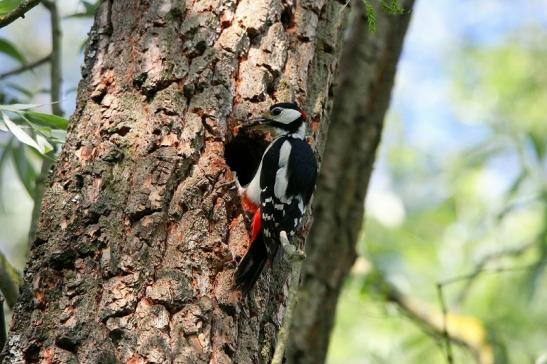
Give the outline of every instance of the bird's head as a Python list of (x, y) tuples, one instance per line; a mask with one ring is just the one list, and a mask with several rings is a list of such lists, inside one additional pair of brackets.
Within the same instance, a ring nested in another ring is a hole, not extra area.
[(277, 135), (294, 134), (297, 136), (304, 137), (305, 131), (305, 127), (306, 115), (304, 111), (298, 107), (297, 103), (278, 103), (271, 106), (268, 111), (258, 118), (250, 120), (248, 124), (243, 127), (250, 128), (264, 129), (270, 131), (274, 131)]

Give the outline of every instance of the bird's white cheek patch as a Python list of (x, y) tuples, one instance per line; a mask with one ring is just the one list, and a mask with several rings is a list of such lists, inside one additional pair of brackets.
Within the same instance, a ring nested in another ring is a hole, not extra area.
[(300, 118), (302, 114), (298, 111), (293, 109), (284, 109), (279, 115), (273, 118), (276, 121), (285, 124), (289, 124), (294, 121)]

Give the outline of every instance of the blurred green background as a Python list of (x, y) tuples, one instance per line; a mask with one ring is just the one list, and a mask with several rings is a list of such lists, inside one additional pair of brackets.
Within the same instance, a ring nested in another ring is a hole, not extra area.
[(358, 244), (359, 257), (345, 286), (338, 306), (336, 323), (329, 349), (328, 363), (447, 363), (442, 331), (444, 327), (437, 283), (441, 283), (442, 295), (449, 312), (446, 327), (460, 342), (451, 344), (455, 363), (547, 363), (547, 276), (544, 269), (547, 253), (547, 1), (436, 1), (418, 0), (407, 36), (376, 168), (366, 203), (365, 227)]
[[(365, 227), (358, 244), (359, 257), (341, 295), (328, 358), (328, 364), (385, 363), (446, 363), (445, 327), (455, 339), (450, 346), (456, 363), (547, 364), (547, 196), (547, 0), (506, 1), (502, 0), (417, 0), (399, 68), (381, 148), (366, 203)], [(39, 173), (42, 156), (27, 149), (22, 154), (6, 153), (12, 136), (0, 130), (0, 236), (0, 251), (17, 269), (23, 269), (32, 207), (32, 177)], [(68, 116), (73, 111), (82, 57), (81, 49), (91, 24), (92, 2), (73, 0), (59, 0), (63, 32), (63, 108)], [(0, 39), (10, 40), (29, 63), (48, 54), (51, 50), (49, 13), (40, 5), (0, 32)], [(29, 72), (0, 80), (0, 104), (21, 103), (46, 104), (37, 111), (50, 112), (48, 64)], [(18, 58), (0, 51), (0, 75), (19, 66)], [(449, 313), (443, 321), (441, 297)], [(14, 167), (24, 159), (25, 173)]]

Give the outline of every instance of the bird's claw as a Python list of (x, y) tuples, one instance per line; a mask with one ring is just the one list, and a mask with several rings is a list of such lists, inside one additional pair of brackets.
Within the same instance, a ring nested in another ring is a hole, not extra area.
[(283, 248), (289, 259), (290, 260), (294, 262), (295, 261), (300, 261), (305, 259), (306, 255), (304, 251), (291, 244), (289, 240), (285, 231), (281, 231), (280, 234), (280, 240)]

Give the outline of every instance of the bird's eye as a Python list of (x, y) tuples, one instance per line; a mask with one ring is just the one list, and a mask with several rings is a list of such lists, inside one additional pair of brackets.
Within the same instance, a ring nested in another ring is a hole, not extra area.
[(277, 116), (283, 111), (279, 108), (276, 108), (271, 111), (271, 112), (273, 116)]

